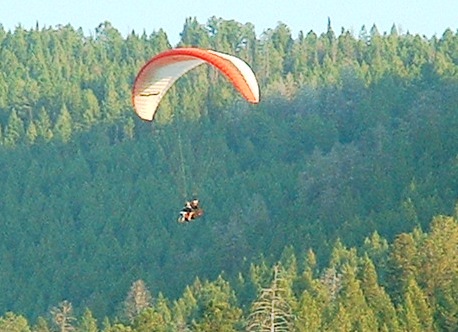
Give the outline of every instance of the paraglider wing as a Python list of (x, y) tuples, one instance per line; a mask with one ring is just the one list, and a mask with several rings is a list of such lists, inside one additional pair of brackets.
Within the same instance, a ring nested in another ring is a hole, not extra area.
[(177, 48), (160, 53), (147, 62), (140, 70), (135, 80), (132, 92), (132, 100), (135, 111), (139, 117), (145, 120), (152, 121), (154, 117), (159, 104), (165, 94), (175, 81), (190, 70), (204, 63), (207, 63), (215, 67), (225, 75), (233, 85), (238, 92), (248, 101), (252, 103), (259, 103), (259, 87), (255, 76), (252, 70), (244, 61), (234, 56), (210, 50), (195, 48)]

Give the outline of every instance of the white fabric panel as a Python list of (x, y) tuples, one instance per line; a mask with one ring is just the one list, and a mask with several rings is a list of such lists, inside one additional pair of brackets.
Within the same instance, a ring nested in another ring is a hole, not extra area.
[(195, 58), (189, 58), (189, 60), (177, 62), (171, 62), (159, 67), (152, 69), (147, 68), (142, 75), (146, 75), (137, 83), (136, 91), (136, 95), (134, 98), (135, 105), (140, 118), (151, 121), (154, 117), (157, 108), (160, 101), (164, 95), (177, 79), (190, 70), (203, 63), (205, 61)]

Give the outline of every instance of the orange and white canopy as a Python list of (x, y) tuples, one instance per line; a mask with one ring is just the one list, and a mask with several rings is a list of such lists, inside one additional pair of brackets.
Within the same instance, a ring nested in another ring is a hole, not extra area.
[(136, 77), (132, 91), (132, 100), (135, 111), (139, 117), (145, 120), (152, 121), (154, 117), (159, 104), (162, 98), (175, 81), (190, 70), (204, 63), (207, 63), (215, 67), (226, 76), (240, 94), (249, 102), (258, 104), (260, 96), (258, 83), (255, 75), (247, 63), (237, 57), (215, 51), (196, 48), (177, 48), (162, 52), (151, 59), (143, 66)]

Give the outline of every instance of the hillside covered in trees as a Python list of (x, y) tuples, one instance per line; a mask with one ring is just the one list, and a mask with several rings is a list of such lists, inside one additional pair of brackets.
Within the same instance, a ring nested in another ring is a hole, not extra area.
[[(132, 110), (130, 91), (135, 74), (148, 58), (171, 46), (164, 31), (123, 36), (108, 21), (101, 24), (90, 37), (70, 26), (0, 29), (0, 224), (0, 329), (47, 331), (75, 326), (81, 331), (172, 331), (189, 329), (199, 331), (263, 330), (269, 323), (288, 330), (399, 331), (452, 330), (457, 327), (457, 250), (458, 232), (455, 209), (458, 190), (458, 33), (448, 30), (432, 39), (397, 31), (395, 25), (389, 33), (363, 27), (357, 36), (343, 28), (337, 35), (329, 24), (326, 34), (316, 35), (313, 31), (293, 37), (284, 23), (256, 37), (253, 26), (211, 17), (204, 25), (191, 18), (185, 21), (179, 46), (201, 46), (240, 56), (252, 66), (261, 85), (262, 103), (256, 106), (247, 105), (220, 74), (204, 65), (181, 79), (163, 101), (155, 123), (139, 121)], [(198, 195), (206, 212), (203, 218), (185, 226), (176, 223), (177, 213), (189, 195)], [(279, 318), (271, 322), (264, 314), (271, 308)]]

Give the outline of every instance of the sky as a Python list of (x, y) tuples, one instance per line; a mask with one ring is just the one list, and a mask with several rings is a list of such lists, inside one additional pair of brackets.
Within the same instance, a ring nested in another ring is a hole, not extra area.
[(458, 31), (458, 0), (242, 0), (68, 0), (0, 0), (0, 22), (6, 30), (13, 30), (19, 25), (26, 29), (35, 28), (37, 21), (40, 28), (70, 24), (76, 29), (81, 27), (86, 35), (92, 34), (100, 23), (107, 21), (124, 36), (133, 31), (139, 34), (145, 32), (149, 34), (162, 28), (166, 33), (172, 45), (178, 43), (186, 17), (196, 17), (199, 23), (204, 24), (213, 16), (242, 23), (253, 23), (258, 36), (267, 29), (274, 28), (281, 22), (289, 26), (294, 39), (300, 31), (306, 33), (312, 30), (319, 35), (326, 30), (329, 16), (334, 33), (339, 34), (342, 27), (353, 32), (357, 36), (364, 24), (368, 30), (375, 24), (381, 33), (390, 31), (394, 23), (400, 32), (424, 35), (429, 38), (434, 35), (440, 37), (447, 28)]

